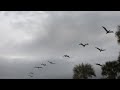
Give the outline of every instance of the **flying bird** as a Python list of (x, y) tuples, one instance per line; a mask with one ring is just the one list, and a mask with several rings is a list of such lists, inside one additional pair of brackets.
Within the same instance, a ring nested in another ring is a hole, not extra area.
[(111, 33), (115, 33), (112, 31), (108, 30), (103, 26), (102, 26), (106, 32), (106, 34)]
[(55, 63), (48, 61), (50, 64), (55, 64)]
[(66, 57), (70, 58), (70, 56), (66, 55), (63, 56)]
[(42, 64), (40, 65), (46, 66), (46, 64)]
[(33, 68), (38, 68), (39, 69), (44, 67), (35, 67)]
[(100, 52), (105, 51), (105, 49), (101, 49), (97, 47), (94, 47), (100, 51)]
[(86, 43), (88, 44), (85, 44), (81, 43), (78, 45), (82, 45), (84, 47), (90, 44)]
[(96, 63), (96, 65), (100, 66), (104, 66), (103, 65)]

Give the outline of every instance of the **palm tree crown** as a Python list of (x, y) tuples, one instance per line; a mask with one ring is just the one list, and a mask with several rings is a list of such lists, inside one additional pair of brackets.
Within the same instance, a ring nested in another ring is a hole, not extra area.
[(74, 73), (73, 78), (74, 79), (85, 79), (92, 78), (92, 76), (96, 76), (94, 70), (90, 64), (85, 64), (81, 63), (83, 64), (76, 65), (73, 70)]

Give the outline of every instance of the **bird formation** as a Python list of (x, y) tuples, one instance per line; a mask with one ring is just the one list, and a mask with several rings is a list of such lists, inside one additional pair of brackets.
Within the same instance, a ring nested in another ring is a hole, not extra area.
[[(33, 68), (40, 70), (38, 69), (43, 69), (43, 67), (40, 67), (43, 66), (47, 66), (47, 64), (42, 63), (41, 65), (41, 66), (37, 66), (36, 66)], [(28, 76), (32, 78), (34, 74), (33, 72), (30, 72)], [(56, 63), (49, 61), (47, 61), (51, 64), (56, 64)]]
[[(107, 30), (103, 25), (102, 27), (106, 32), (106, 34), (111, 33), (115, 33), (113, 31), (109, 30)], [(102, 49), (97, 47), (94, 47), (101, 52), (106, 51), (106, 49)], [(88, 46), (90, 44), (88, 43), (85, 44), (81, 43), (79, 45), (83, 46), (84, 47)], [(31, 77), (33, 77), (34, 73), (32, 72), (30, 72), (28, 76)], [(42, 69), (44, 68), (39, 66), (35, 66), (34, 68), (38, 69)], [(70, 56), (66, 54), (67, 55), (62, 56), (64, 57), (67, 58), (70, 58)], [(56, 64), (56, 63), (49, 61), (47, 62), (50, 64)], [(42, 62), (41, 66), (45, 66), (44, 67), (48, 65), (47, 64), (43, 64)], [(103, 65), (97, 63), (95, 64), (102, 67)]]

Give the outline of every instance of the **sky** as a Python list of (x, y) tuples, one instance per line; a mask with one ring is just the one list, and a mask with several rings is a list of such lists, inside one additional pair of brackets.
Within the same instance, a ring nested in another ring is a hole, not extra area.
[[(119, 52), (119, 46), (117, 42), (117, 40), (114, 33), (116, 32), (117, 30), (117, 26), (120, 25), (120, 11), (0, 11), (0, 79), (56, 79), (72, 79), (73, 73), (73, 67), (76, 65), (83, 63), (90, 63), (94, 68), (96, 72), (97, 77), (95, 78), (100, 78), (101, 76), (101, 71), (100, 67), (96, 66), (95, 63), (99, 63), (103, 64), (107, 61), (112, 61), (117, 59)], [(47, 65), (42, 69), (38, 70), (33, 67), (38, 66), (40, 66), (41, 63), (46, 63)], [(104, 26), (109, 30), (110, 30), (114, 31), (115, 32), (110, 34), (106, 34), (105, 30), (101, 27)], [(99, 47), (105, 49), (106, 49), (106, 51), (101, 53), (94, 47)], [(89, 45), (84, 48), (78, 44), (80, 43), (89, 43)], [(34, 77), (31, 78), (27, 75), (31, 72), (34, 72)], [(68, 55), (72, 58), (66, 58), (62, 56), (66, 54)], [(57, 63), (52, 65), (47, 62), (50, 61)]]

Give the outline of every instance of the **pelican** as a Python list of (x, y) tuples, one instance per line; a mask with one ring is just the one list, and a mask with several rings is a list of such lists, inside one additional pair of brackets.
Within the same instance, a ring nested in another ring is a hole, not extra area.
[(100, 52), (105, 51), (105, 49), (101, 49), (97, 47), (94, 47), (100, 51)]
[(66, 55), (63, 56), (66, 57), (70, 58), (70, 56)]
[(33, 68), (38, 68), (39, 69), (44, 67), (35, 67)]
[(106, 32), (106, 34), (111, 33), (115, 33), (112, 31), (108, 30), (103, 26), (102, 26)]
[(78, 45), (82, 45), (84, 47), (90, 44), (86, 43), (88, 44), (85, 44), (81, 43)]
[(46, 66), (46, 64), (42, 64), (40, 65)]
[(100, 66), (104, 66), (103, 65), (96, 63), (96, 65)]
[(48, 61), (50, 64), (55, 64), (55, 63)]

